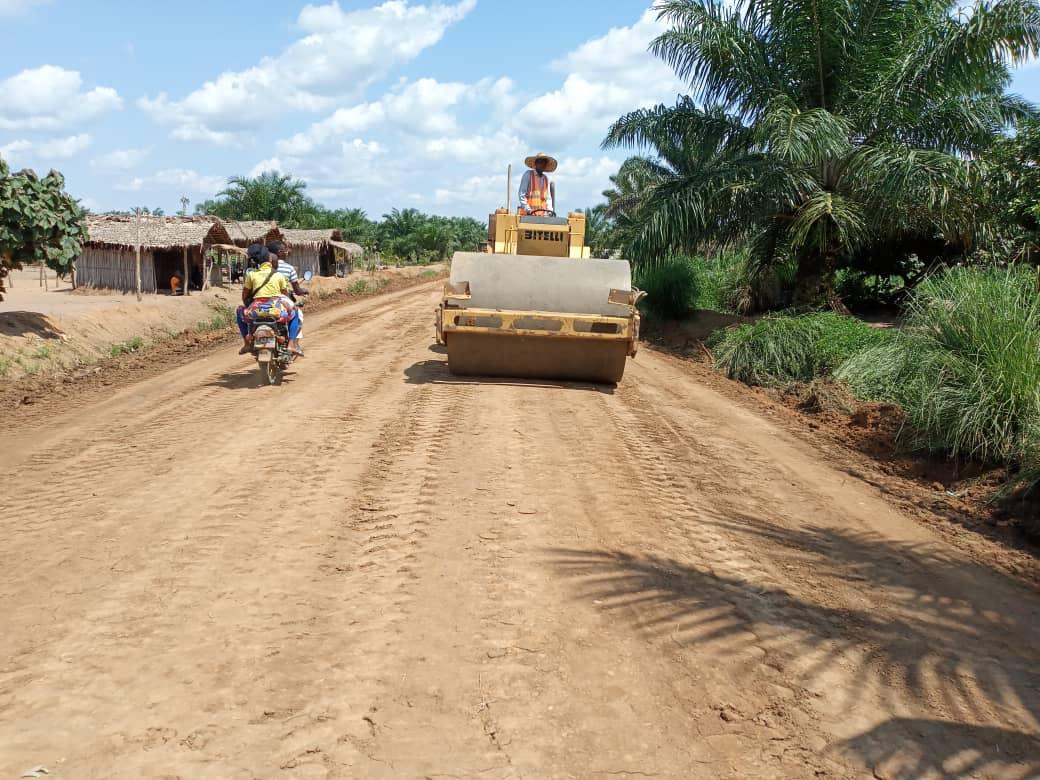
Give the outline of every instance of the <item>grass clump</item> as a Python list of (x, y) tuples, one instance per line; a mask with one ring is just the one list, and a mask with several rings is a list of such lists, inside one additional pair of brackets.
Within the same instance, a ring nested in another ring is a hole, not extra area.
[(698, 272), (694, 260), (683, 256), (667, 257), (653, 264), (647, 264), (638, 268), (635, 275), (634, 283), (637, 288), (646, 292), (647, 296), (639, 306), (654, 319), (667, 320), (678, 320), (687, 318), (697, 309), (698, 283)]
[(915, 292), (905, 320), (905, 334), (895, 341), (865, 351), (847, 361), (837, 373), (861, 397), (898, 403), (904, 409), (909, 425), (903, 437), (909, 446), (989, 462), (1032, 462), (1040, 434), (1040, 300), (1037, 290), (1037, 277), (1031, 269), (953, 269), (922, 283)]
[(387, 280), (383, 279), (356, 279), (348, 285), (346, 289), (348, 293), (359, 295), (373, 294), (382, 290), (387, 285)]
[(891, 334), (874, 328), (856, 319), (828, 312), (796, 316), (769, 316), (754, 324), (743, 325), (721, 331), (712, 342), (716, 367), (733, 379), (752, 385), (774, 386), (798, 382), (810, 382), (817, 378), (830, 376), (835, 369), (859, 351), (891, 340)]
[(135, 337), (127, 341), (115, 344), (110, 347), (110, 356), (115, 357), (125, 354), (136, 352), (144, 346), (144, 340), (140, 337)]
[(201, 333), (213, 332), (227, 328), (236, 323), (236, 308), (221, 302), (212, 302), (208, 304), (212, 314), (209, 319), (203, 320), (196, 324), (195, 330)]

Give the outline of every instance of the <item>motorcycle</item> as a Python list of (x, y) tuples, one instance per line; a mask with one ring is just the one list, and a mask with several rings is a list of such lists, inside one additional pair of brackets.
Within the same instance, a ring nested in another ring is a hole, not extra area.
[[(299, 357), (289, 350), (289, 337), (287, 325), (276, 320), (257, 319), (250, 322), (248, 326), (252, 342), (252, 353), (256, 358), (261, 377), (261, 384), (272, 385), (280, 383), (282, 374)], [(312, 272), (308, 271), (304, 275), (304, 281), (310, 281), (313, 277)], [(297, 301), (296, 306), (302, 309), (304, 301)]]
[(261, 374), (261, 383), (271, 385), (278, 383), (283, 373), (297, 357), (288, 348), (288, 331), (287, 326), (276, 321), (259, 320), (249, 323), (249, 330), (252, 337), (252, 353), (255, 357)]

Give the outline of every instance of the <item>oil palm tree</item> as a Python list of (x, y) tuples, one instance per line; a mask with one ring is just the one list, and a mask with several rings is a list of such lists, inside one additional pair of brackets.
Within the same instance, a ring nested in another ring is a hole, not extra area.
[(305, 220), (306, 214), (317, 207), (305, 193), (306, 183), (289, 175), (271, 171), (252, 178), (238, 176), (230, 178), (225, 189), (218, 194), (217, 199), (200, 204), (196, 210), (230, 219), (261, 220), (274, 220), (287, 225), (295, 225)]
[(749, 243), (756, 268), (765, 268), (789, 257), (798, 264), (796, 303), (836, 302), (833, 285), (835, 271), (863, 247), (907, 232), (937, 234), (969, 243), (974, 227), (972, 203), (982, 177), (975, 158), (1004, 127), (1034, 112), (1027, 102), (1006, 94), (1010, 67), (1036, 55), (1040, 42), (1040, 10), (1034, 0), (994, 0), (961, 12), (951, 0), (745, 0), (735, 5), (717, 0), (665, 0), (656, 7), (671, 26), (651, 46), (693, 90), (674, 104), (628, 113), (612, 127), (603, 145), (646, 150), (650, 154), (632, 166), (648, 183), (636, 202), (628, 201), (634, 250), (644, 258), (707, 241)]

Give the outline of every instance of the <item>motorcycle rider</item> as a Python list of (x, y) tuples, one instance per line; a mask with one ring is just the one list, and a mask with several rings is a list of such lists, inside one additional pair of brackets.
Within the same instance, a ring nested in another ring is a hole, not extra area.
[[(279, 240), (272, 240), (265, 246), (270, 254), (278, 257), (277, 268), (278, 272), (286, 276), (292, 287), (292, 293), (290, 297), (295, 302), (299, 301), (297, 297), (309, 294), (307, 290), (301, 286), (299, 274), (294, 266), (288, 262), (290, 251), (284, 242)], [(299, 338), (302, 338), (302, 331), (304, 316), (302, 306), (298, 306), (297, 310), (300, 326)]]
[(289, 350), (300, 358), (304, 355), (298, 344), (299, 328), (298, 310), (289, 295), (292, 289), (287, 277), (278, 272), (278, 256), (270, 254), (266, 247), (255, 245), (248, 249), (249, 260), (259, 264), (259, 268), (249, 271), (244, 278), (242, 295), (243, 305), (237, 308), (236, 318), (244, 343), (238, 354), (248, 354), (252, 348), (252, 337), (249, 332), (249, 323), (258, 309), (263, 308), (267, 314), (274, 314), (278, 321), (288, 325)]

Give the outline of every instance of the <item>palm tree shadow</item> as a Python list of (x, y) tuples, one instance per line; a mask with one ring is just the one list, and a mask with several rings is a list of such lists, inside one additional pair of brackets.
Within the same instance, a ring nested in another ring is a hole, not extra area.
[(892, 718), (857, 736), (840, 743), (839, 748), (860, 758), (866, 766), (874, 769), (874, 774), (895, 780), (915, 780), (919, 778), (1040, 777), (1040, 745), (1034, 735), (1008, 729), (927, 719)]
[[(922, 777), (921, 768), (944, 767), (938, 777), (966, 777), (993, 764), (1040, 769), (1040, 744), (1034, 729), (1040, 713), (1037, 642), (1013, 646), (1009, 640), (1035, 633), (1035, 610), (990, 609), (963, 594), (978, 593), (979, 567), (918, 545), (899, 544), (864, 533), (822, 528), (785, 528), (757, 518), (735, 516), (731, 519), (703, 519), (732, 536), (742, 534), (770, 542), (771, 557), (819, 580), (819, 590), (795, 597), (781, 582), (765, 576), (740, 577), (739, 570), (709, 559), (705, 565), (619, 550), (555, 549), (548, 551), (551, 567), (572, 581), (578, 598), (625, 618), (643, 634), (664, 636), (695, 651), (704, 650), (737, 666), (739, 675), (774, 664), (788, 680), (825, 693), (846, 716), (861, 715), (863, 690), (877, 691), (879, 708), (889, 713), (920, 713), (925, 719), (889, 719), (875, 738), (866, 733), (835, 746), (870, 767), (884, 761), (911, 769), (891, 777)], [(883, 616), (870, 608), (869, 598), (836, 600), (827, 596), (828, 580), (857, 583), (857, 591), (883, 590), (890, 603)], [(994, 712), (1017, 727), (994, 721)], [(938, 709), (947, 720), (929, 720)]]

